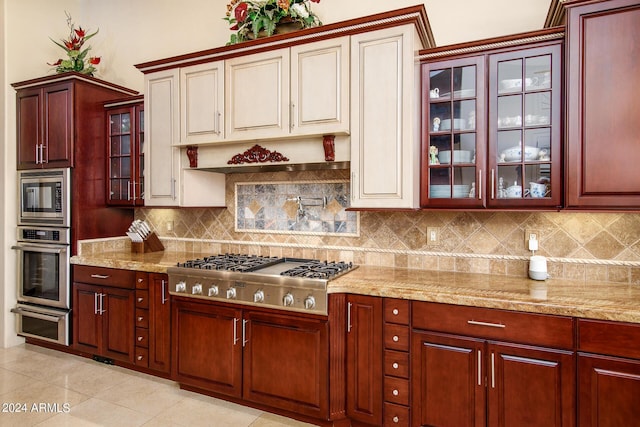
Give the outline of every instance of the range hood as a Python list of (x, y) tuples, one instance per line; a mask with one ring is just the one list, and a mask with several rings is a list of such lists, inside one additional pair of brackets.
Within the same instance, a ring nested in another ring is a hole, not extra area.
[(322, 137), (288, 140), (274, 140), (248, 141), (224, 144), (199, 145), (194, 151), (194, 147), (183, 147), (184, 167), (199, 170), (225, 174), (288, 171), (325, 170), (348, 169), (350, 165), (350, 136), (336, 136), (332, 143), (334, 156), (334, 160), (327, 160)]

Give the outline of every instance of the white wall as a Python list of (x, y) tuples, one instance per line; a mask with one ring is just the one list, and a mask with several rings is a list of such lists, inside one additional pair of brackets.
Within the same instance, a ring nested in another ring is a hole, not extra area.
[[(3, 273), (0, 296), (0, 346), (11, 346), (21, 341), (14, 333), (14, 316), (8, 311), (15, 303), (15, 254), (10, 249), (15, 239), (16, 213), (16, 195), (15, 150), (16, 130), (15, 93), (10, 83), (53, 74), (52, 68), (46, 64), (63, 56), (64, 51), (48, 40), (65, 38), (68, 34), (65, 11), (70, 12), (76, 25), (92, 31), (99, 28), (99, 34), (89, 41), (93, 55), (103, 57), (95, 76), (143, 92), (143, 76), (133, 65), (140, 63), (212, 48), (225, 45), (231, 31), (222, 19), (226, 12), (226, 0), (0, 0), (0, 22), (2, 26), (0, 45), (3, 49), (0, 58), (0, 115), (3, 119), (0, 158), (2, 168), (0, 174), (0, 202), (4, 207), (0, 212), (0, 219), (4, 225), (0, 232), (0, 269)], [(424, 0), (436, 43), (442, 45), (510, 34), (542, 28), (550, 0)], [(312, 8), (326, 24), (420, 4), (419, 0), (322, 0)]]

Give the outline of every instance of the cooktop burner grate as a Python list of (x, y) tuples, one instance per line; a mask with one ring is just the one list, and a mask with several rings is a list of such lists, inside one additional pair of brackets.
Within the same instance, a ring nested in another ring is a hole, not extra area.
[(278, 258), (272, 257), (266, 257), (254, 255), (228, 254), (222, 254), (205, 257), (201, 259), (188, 260), (183, 263), (177, 263), (178, 267), (199, 269), (208, 270), (220, 270), (244, 272), (250, 272), (262, 267), (278, 262)]

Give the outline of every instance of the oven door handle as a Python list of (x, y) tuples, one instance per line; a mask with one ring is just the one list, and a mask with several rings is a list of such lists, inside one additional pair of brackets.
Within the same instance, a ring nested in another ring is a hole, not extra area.
[(43, 245), (38, 245), (25, 244), (21, 245), (15, 245), (10, 248), (14, 250), (29, 251), (34, 251), (52, 253), (57, 253), (59, 254), (64, 252), (67, 250), (67, 246)]
[(27, 316), (43, 320), (57, 322), (66, 315), (65, 314), (57, 315), (48, 315), (28, 310), (18, 307), (11, 308), (11, 312), (18, 314)]

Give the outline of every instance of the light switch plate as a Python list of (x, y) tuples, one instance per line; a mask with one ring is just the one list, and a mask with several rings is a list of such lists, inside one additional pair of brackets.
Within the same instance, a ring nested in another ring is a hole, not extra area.
[(427, 241), (427, 245), (439, 245), (440, 243), (440, 231), (439, 227), (427, 227), (427, 235), (426, 239)]

